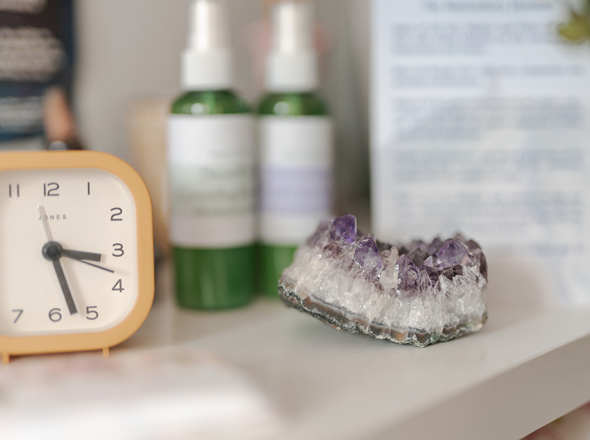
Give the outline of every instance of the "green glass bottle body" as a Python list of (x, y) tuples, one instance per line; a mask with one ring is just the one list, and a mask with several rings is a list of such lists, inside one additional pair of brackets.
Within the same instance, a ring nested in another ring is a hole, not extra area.
[[(235, 246), (181, 245), (173, 242), (173, 250), (176, 296), (178, 304), (183, 308), (209, 310), (214, 310), (238, 307), (247, 304), (253, 297), (255, 291), (256, 257), (256, 248), (253, 237), (250, 243)], [(248, 105), (230, 90), (219, 90), (215, 91), (188, 91), (173, 101), (171, 112), (171, 120), (178, 115), (184, 115), (186, 122), (190, 124), (192, 117), (198, 123), (207, 123), (209, 117), (219, 115), (248, 115), (251, 111)], [(200, 148), (198, 144), (193, 148)]]
[[(264, 133), (265, 129), (263, 124), (270, 122), (276, 117), (282, 119), (291, 118), (294, 123), (301, 124), (302, 131), (294, 131), (298, 135), (306, 131), (305, 121), (313, 119), (317, 122), (324, 119), (320, 132), (329, 130), (328, 110), (323, 100), (313, 92), (270, 93), (263, 97), (258, 106), (258, 112), (261, 122), (261, 132)], [(259, 274), (258, 285), (259, 290), (267, 296), (278, 297), (278, 281), (284, 269), (291, 264), (295, 252), (297, 248), (297, 243), (280, 243), (284, 240), (277, 240), (277, 243), (272, 243), (272, 238), (268, 239), (262, 238), (259, 244), (258, 255)], [(261, 190), (262, 196), (261, 206), (264, 211), (265, 199), (264, 177), (260, 181), (263, 187)], [(329, 148), (329, 145), (322, 145), (330, 142), (326, 141), (320, 141), (320, 149)], [(260, 236), (264, 237), (266, 231), (260, 230)], [(261, 227), (264, 228), (264, 222), (261, 222)], [(272, 144), (268, 148), (275, 148)], [(280, 135), (277, 141), (281, 142)], [(313, 229), (307, 232), (312, 234)], [(264, 169), (264, 164), (260, 167)], [(265, 213), (261, 213), (262, 218)]]

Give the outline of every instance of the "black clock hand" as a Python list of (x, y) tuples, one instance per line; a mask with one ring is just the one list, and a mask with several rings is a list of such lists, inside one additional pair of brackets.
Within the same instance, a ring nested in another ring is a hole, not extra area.
[(60, 244), (52, 240), (51, 232), (46, 218), (45, 211), (43, 206), (38, 205), (38, 207), (47, 237), (49, 241), (43, 246), (43, 255), (48, 259), (53, 261), (54, 259), (59, 260), (62, 256), (73, 259), (80, 262), (106, 271), (114, 274), (114, 271), (95, 264), (93, 264), (84, 260), (97, 261), (101, 261), (101, 254), (63, 249)]
[(97, 253), (84, 252), (65, 249), (61, 248), (61, 255), (65, 257), (71, 258), (79, 261), (82, 260), (86, 260), (100, 262), (101, 260), (101, 254)]
[(43, 206), (38, 205), (41, 220), (42, 220), (48, 241), (57, 244), (59, 247), (60, 253), (60, 257), (63, 256), (74, 259), (79, 261), (83, 260), (87, 260), (100, 262), (101, 258), (101, 254), (95, 253), (86, 252), (63, 249), (58, 243), (53, 241), (50, 229), (46, 217), (45, 211)]
[(82, 259), (81, 257), (88, 256), (92, 258), (92, 261), (100, 261), (100, 254), (88, 253), (87, 252), (71, 251), (63, 249), (59, 243), (51, 241), (44, 245), (43, 250), (43, 254), (46, 259), (51, 260), (58, 259), (64, 257), (70, 258), (93, 267), (101, 269), (114, 274), (114, 271), (110, 269), (85, 261), (87, 258)]
[(77, 309), (75, 304), (59, 259), (61, 258), (61, 246), (57, 243), (52, 241), (51, 232), (45, 214), (44, 207), (37, 205), (40, 212), (42, 222), (44, 226), (45, 232), (49, 242), (45, 244), (42, 250), (43, 256), (48, 260), (52, 261), (63, 294), (70, 313), (72, 315), (77, 313)]
[(61, 255), (60, 254), (59, 244), (54, 242), (50, 242), (44, 246), (43, 251), (44, 257), (52, 262), (62, 291), (68, 307), (70, 314), (76, 314), (77, 310), (61, 264), (59, 260)]
[(77, 309), (75, 304), (64, 273), (61, 264), (57, 258), (56, 260), (52, 260), (53, 265), (55, 270), (63, 293), (70, 313), (72, 315), (77, 313)]

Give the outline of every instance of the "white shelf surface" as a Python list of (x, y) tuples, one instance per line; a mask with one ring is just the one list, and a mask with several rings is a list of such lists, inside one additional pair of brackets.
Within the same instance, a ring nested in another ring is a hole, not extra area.
[(258, 384), (286, 419), (286, 439), (420, 439), (424, 438), (481, 440), (518, 439), (590, 400), (590, 307), (545, 307), (521, 300), (509, 289), (492, 290), (489, 295), (489, 320), (480, 333), (421, 349), (339, 332), (304, 314), (286, 307), (279, 301), (260, 299), (244, 309), (226, 312), (204, 313), (177, 310), (170, 296), (170, 288), (162, 287), (161, 295), (144, 327), (126, 343), (113, 350), (113, 355), (126, 348), (166, 345), (190, 341), (202, 348), (226, 359), (244, 371)]
[[(543, 307), (527, 300), (507, 285), (493, 285), (489, 293), (489, 320), (480, 333), (421, 349), (339, 332), (304, 314), (286, 307), (278, 300), (260, 298), (248, 307), (232, 311), (209, 313), (178, 310), (173, 301), (169, 276), (159, 276), (158, 298), (144, 326), (126, 342), (112, 349), (111, 356), (116, 357), (149, 349), (188, 343), (196, 349), (225, 360), (242, 372), (261, 390), (285, 421), (285, 440), (315, 439), (330, 440), (415, 439), (492, 440), (519, 439), (590, 400), (590, 307)], [(43, 370), (51, 367), (54, 356), (23, 357), (23, 367)], [(19, 371), (19, 358), (15, 358), (7, 368), (14, 372)], [(58, 356), (67, 363), (69, 354)]]

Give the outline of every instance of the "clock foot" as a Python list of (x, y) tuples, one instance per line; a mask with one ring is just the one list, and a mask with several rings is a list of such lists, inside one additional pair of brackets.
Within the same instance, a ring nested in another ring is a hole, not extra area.
[(110, 354), (109, 349), (108, 347), (104, 348), (103, 349), (103, 356), (106, 358), (108, 358)]
[(6, 364), (8, 364), (10, 360), (10, 355), (7, 353), (2, 353), (2, 362)]

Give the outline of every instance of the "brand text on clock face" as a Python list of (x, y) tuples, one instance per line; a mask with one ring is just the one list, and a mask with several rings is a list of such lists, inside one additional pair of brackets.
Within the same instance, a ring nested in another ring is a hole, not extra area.
[[(45, 215), (45, 220), (67, 220), (67, 218), (66, 214), (61, 214), (53, 215), (55, 214), (51, 214), (49, 215)], [(43, 217), (39, 216), (38, 218), (41, 222), (42, 218)]]

